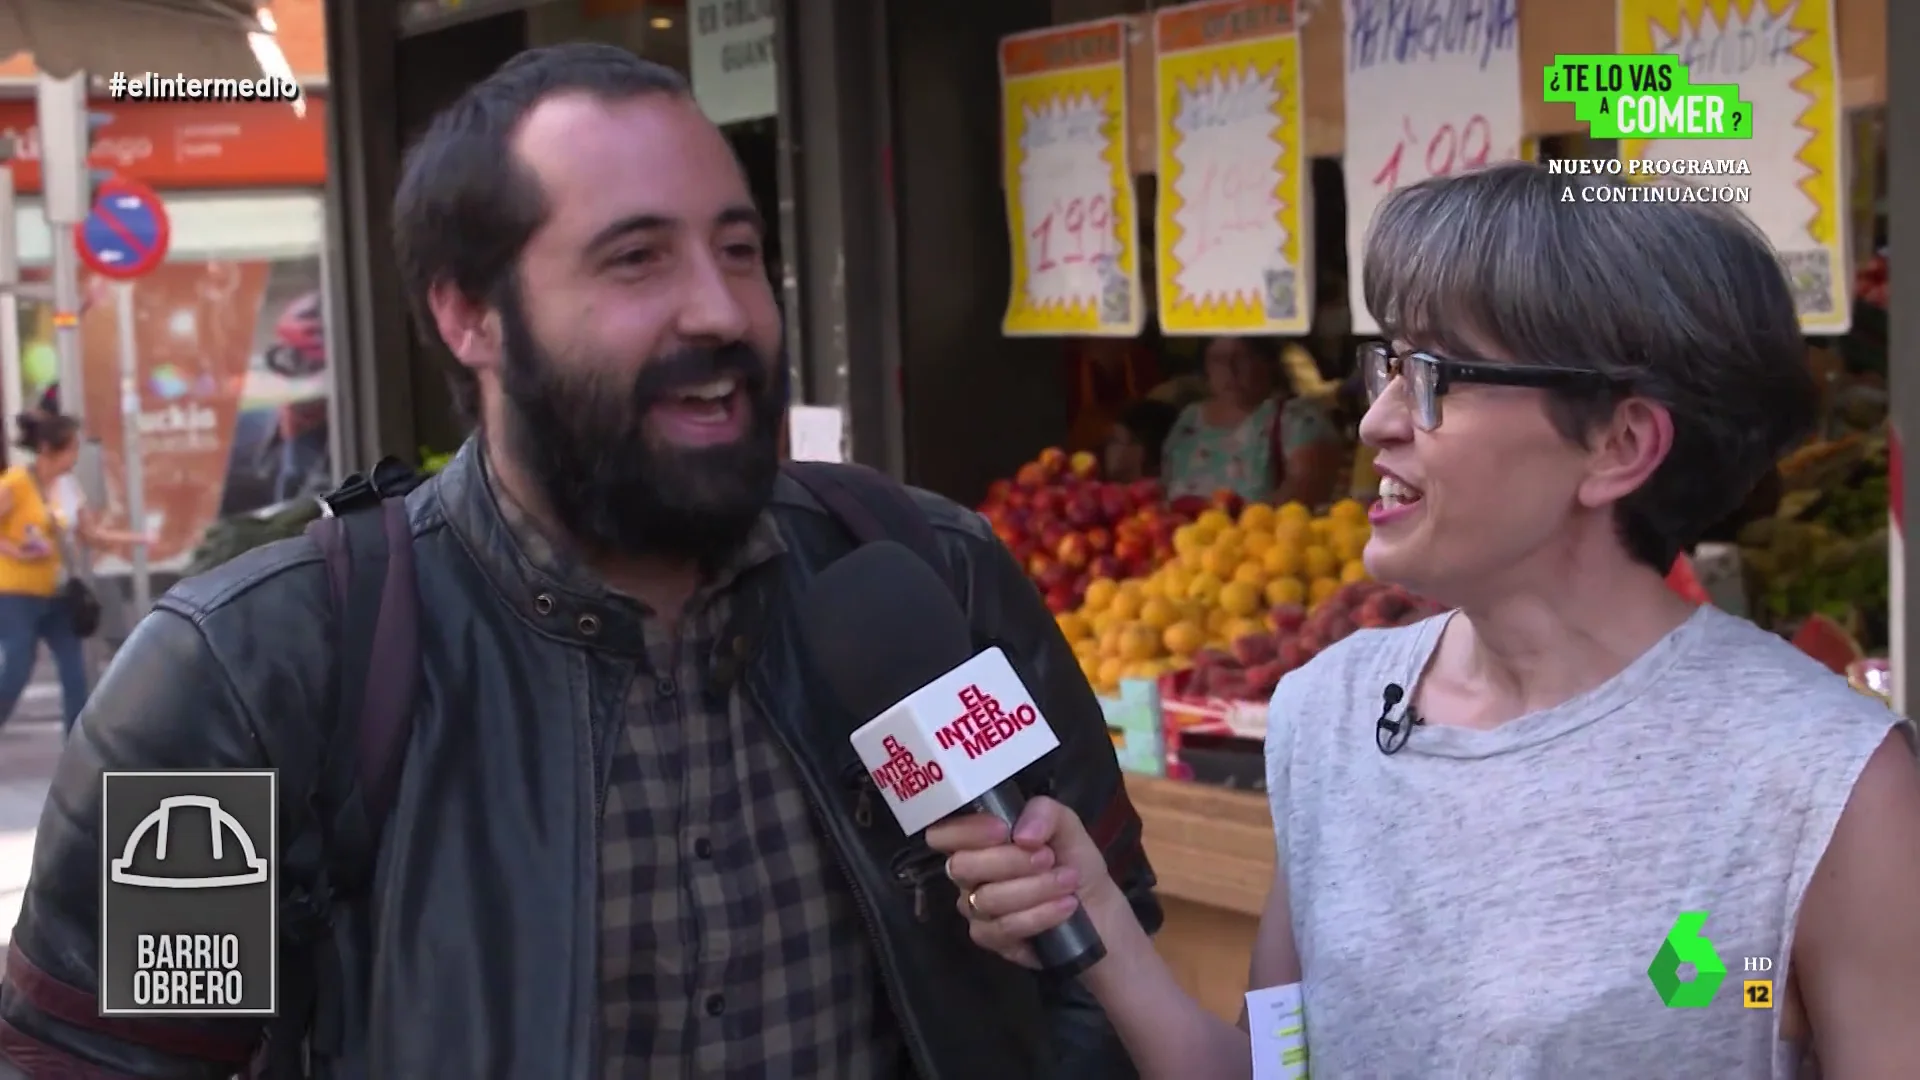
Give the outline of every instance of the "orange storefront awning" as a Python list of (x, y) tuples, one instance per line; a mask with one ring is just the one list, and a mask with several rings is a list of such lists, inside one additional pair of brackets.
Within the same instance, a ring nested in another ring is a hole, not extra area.
[(201, 78), (258, 77), (264, 68), (248, 35), (267, 31), (257, 16), (258, 0), (0, 0), (0, 58), (30, 52), (40, 70), (63, 77), (79, 70), (107, 74), (117, 71), (175, 73)]

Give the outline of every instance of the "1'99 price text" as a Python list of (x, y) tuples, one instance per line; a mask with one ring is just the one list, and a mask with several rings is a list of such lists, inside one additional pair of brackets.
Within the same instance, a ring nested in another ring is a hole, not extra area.
[(1034, 274), (1046, 273), (1064, 265), (1082, 264), (1113, 254), (1112, 215), (1109, 196), (1101, 194), (1054, 200), (1029, 230), (1031, 269)]
[(1475, 114), (1462, 123), (1444, 122), (1425, 134), (1416, 131), (1410, 117), (1403, 117), (1403, 134), (1371, 181), (1375, 187), (1390, 190), (1427, 178), (1445, 176), (1482, 167), (1489, 161), (1492, 149), (1490, 125), (1484, 116)]

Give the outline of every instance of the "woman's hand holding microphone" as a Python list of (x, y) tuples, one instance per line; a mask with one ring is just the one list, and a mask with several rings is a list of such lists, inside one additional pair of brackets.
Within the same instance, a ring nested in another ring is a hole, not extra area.
[(1109, 875), (1102, 853), (1072, 809), (1047, 797), (1030, 800), (1011, 832), (1000, 819), (984, 814), (950, 819), (928, 828), (925, 841), (935, 850), (948, 854), (947, 873), (960, 890), (959, 909), (976, 944), (1026, 968), (1040, 969), (1030, 938), (1064, 923), (1083, 906), (1106, 948), (1106, 956), (1080, 975), (1081, 982), (1103, 1008), (1144, 1080), (1238, 1080), (1251, 1076), (1251, 1058), (1246, 1035), (1210, 1014), (1183, 991), (1159, 957), (1128, 900)]
[(1036, 970), (1041, 966), (1027, 940), (1064, 922), (1083, 905), (1110, 953), (1119, 942), (1131, 940), (1117, 920), (1125, 919), (1137, 936), (1140, 932), (1129, 904), (1107, 872), (1104, 857), (1072, 810), (1050, 798), (1038, 797), (1028, 802), (1011, 834), (1002, 820), (982, 813), (936, 823), (925, 834), (930, 847), (947, 855), (946, 872), (960, 890), (959, 911), (967, 920), (973, 942), (1013, 962)]

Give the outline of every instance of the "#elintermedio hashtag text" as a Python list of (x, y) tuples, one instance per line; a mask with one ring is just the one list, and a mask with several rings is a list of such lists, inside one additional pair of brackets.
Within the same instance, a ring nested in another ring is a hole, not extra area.
[(165, 75), (152, 71), (130, 74), (122, 71), (113, 73), (107, 83), (109, 97), (114, 100), (187, 101), (296, 101), (302, 96), (302, 89), (297, 81), (277, 75), (265, 75), (255, 78), (202, 78), (176, 74)]

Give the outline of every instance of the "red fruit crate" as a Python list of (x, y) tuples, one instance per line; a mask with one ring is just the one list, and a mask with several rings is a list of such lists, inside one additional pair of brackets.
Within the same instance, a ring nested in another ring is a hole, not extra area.
[(1195, 734), (1229, 736), (1264, 743), (1268, 703), (1211, 697), (1195, 697), (1183, 693), (1191, 673), (1177, 672), (1162, 677), (1160, 685), (1161, 708), (1165, 730), (1165, 744), (1168, 777), (1178, 779), (1191, 779), (1191, 769), (1180, 760), (1179, 749), (1183, 735)]

